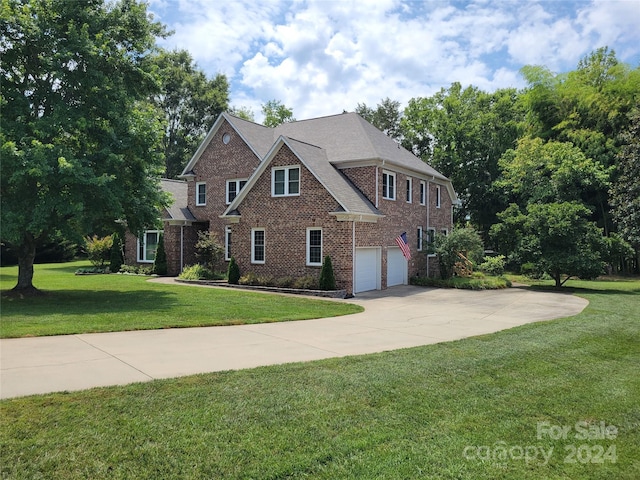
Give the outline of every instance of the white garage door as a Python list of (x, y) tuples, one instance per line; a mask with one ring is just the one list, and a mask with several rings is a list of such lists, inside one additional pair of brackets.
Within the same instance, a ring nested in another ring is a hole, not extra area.
[(380, 262), (379, 249), (375, 248), (356, 248), (356, 259), (355, 278), (354, 293), (362, 292), (372, 290), (379, 288), (380, 271)]
[(407, 280), (408, 264), (400, 249), (393, 247), (389, 247), (387, 250), (387, 287), (398, 285), (407, 284)]

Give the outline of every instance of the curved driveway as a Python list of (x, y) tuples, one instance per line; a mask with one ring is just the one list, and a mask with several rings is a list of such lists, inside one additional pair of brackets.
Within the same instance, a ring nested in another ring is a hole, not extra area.
[(323, 319), (252, 325), (154, 330), (0, 340), (0, 359), (1, 363), (0, 398), (122, 384), (208, 372), (248, 368), (276, 364), (371, 353), (443, 342), (497, 331), (532, 322), (575, 315), (583, 310), (588, 303), (585, 299), (568, 294), (551, 292), (538, 292), (520, 288), (486, 291), (470, 291), (400, 286), (383, 291), (367, 292), (346, 301), (364, 306), (365, 312), (353, 315)]

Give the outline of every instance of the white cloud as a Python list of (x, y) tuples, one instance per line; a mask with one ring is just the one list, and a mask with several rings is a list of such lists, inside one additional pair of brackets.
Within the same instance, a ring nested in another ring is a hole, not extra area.
[(622, 55), (639, 57), (638, 2), (621, 0), (608, 2), (534, 2), (473, 0), (463, 4), (445, 1), (379, 0), (360, 1), (316, 0), (274, 1), (229, 0), (223, 3), (206, 0), (152, 0), (151, 9), (176, 32), (165, 44), (189, 50), (200, 65), (211, 74), (222, 71), (230, 78), (232, 104), (251, 107), (260, 121), (260, 104), (275, 98), (293, 109), (297, 118), (334, 114), (363, 103), (373, 106), (386, 96), (406, 104), (411, 97), (427, 96), (455, 81), (489, 90), (511, 86), (523, 86), (517, 71), (525, 64), (543, 64), (556, 71), (574, 68), (579, 58), (605, 43)]

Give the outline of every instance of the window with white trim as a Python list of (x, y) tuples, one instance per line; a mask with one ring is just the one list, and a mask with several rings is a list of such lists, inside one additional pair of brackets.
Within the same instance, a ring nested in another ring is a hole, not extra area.
[(258, 264), (265, 264), (265, 230), (262, 228), (253, 228), (251, 235), (251, 242), (252, 246), (251, 251), (251, 262)]
[(382, 177), (383, 199), (395, 200), (395, 183), (396, 177), (395, 173), (390, 172), (383, 170)]
[[(435, 241), (436, 232), (435, 228), (429, 227), (427, 229), (427, 243), (429, 246), (429, 252), (433, 252), (433, 245)], [(429, 253), (428, 255), (431, 257), (435, 256), (435, 253)]]
[(441, 188), (438, 184), (438, 186), (436, 186), (436, 208), (440, 208), (441, 206)]
[(272, 196), (295, 196), (300, 194), (300, 167), (296, 166), (290, 167), (277, 167), (272, 169)]
[(424, 181), (421, 181), (420, 184), (420, 203), (421, 205), (425, 205), (426, 201), (426, 185)]
[(202, 206), (206, 205), (206, 183), (204, 182), (199, 182), (197, 183), (196, 184), (196, 199), (195, 197), (196, 206)]
[(225, 226), (225, 260), (228, 261), (231, 259), (231, 247), (232, 243), (231, 236), (232, 232), (231, 231), (231, 226)]
[(420, 225), (417, 229), (417, 249), (418, 251), (422, 251), (423, 249), (423, 229)]
[(137, 239), (137, 261), (140, 263), (154, 263), (159, 242), (163, 231), (161, 230), (147, 230)]
[(412, 203), (412, 179), (407, 177), (406, 182), (406, 202), (408, 203)]
[(246, 185), (247, 181), (246, 179), (236, 179), (232, 180), (227, 180), (226, 185), (226, 203), (229, 204), (233, 202), (233, 201), (239, 193), (242, 188)]
[(322, 229), (310, 227), (311, 228), (307, 228), (306, 253), (306, 262), (307, 266), (321, 266), (323, 257), (322, 250)]

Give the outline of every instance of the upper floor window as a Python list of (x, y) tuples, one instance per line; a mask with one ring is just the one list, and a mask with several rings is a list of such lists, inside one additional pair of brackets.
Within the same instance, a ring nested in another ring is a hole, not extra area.
[(196, 184), (196, 206), (202, 206), (206, 205), (206, 183), (204, 182), (199, 182), (197, 183)]
[(251, 256), (251, 262), (256, 263), (265, 264), (265, 230), (262, 228), (253, 228), (251, 234), (252, 236), (251, 241), (252, 245)]
[(441, 206), (441, 188), (438, 184), (438, 186), (436, 186), (436, 208), (440, 208)]
[(162, 231), (160, 230), (147, 230), (138, 239), (138, 249), (137, 261), (141, 263), (154, 263), (159, 242), (160, 242)]
[(290, 196), (299, 195), (300, 191), (300, 168), (296, 166), (294, 167), (281, 167), (273, 168), (272, 173), (272, 196)]
[(382, 175), (383, 191), (383, 198), (391, 200), (395, 200), (395, 180), (396, 178), (395, 173), (383, 171)]
[(322, 266), (322, 229), (318, 228), (307, 228), (307, 253), (306, 257), (307, 261), (307, 265), (312, 266)]
[(233, 180), (228, 180), (226, 183), (226, 203), (228, 204), (232, 203), (242, 188), (246, 185), (247, 181), (244, 179), (237, 179)]
[(424, 181), (421, 181), (420, 184), (420, 203), (421, 205), (425, 205), (426, 201), (426, 186)]
[(407, 203), (411, 203), (412, 201), (412, 180), (411, 178), (407, 178), (406, 183), (406, 199)]

